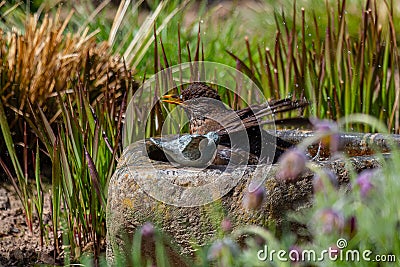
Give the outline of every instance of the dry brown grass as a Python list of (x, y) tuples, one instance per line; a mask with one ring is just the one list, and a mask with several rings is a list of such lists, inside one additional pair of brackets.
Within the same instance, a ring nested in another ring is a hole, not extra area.
[(0, 31), (0, 96), (5, 106), (11, 109), (18, 115), (29, 113), (28, 100), (35, 106), (39, 106), (50, 116), (57, 114), (57, 92), (65, 94), (70, 92), (71, 85), (80, 81), (88, 84), (87, 88), (92, 92), (91, 99), (100, 98), (105, 90), (118, 90), (125, 87), (127, 72), (123, 60), (119, 57), (111, 56), (107, 43), (97, 44), (95, 38), (96, 32), (90, 32), (87, 28), (81, 35), (64, 32), (72, 15), (72, 11), (62, 22), (59, 12), (51, 17), (47, 15), (40, 21), (37, 16), (33, 15), (28, 18), (23, 33), (13, 30), (9, 32)]

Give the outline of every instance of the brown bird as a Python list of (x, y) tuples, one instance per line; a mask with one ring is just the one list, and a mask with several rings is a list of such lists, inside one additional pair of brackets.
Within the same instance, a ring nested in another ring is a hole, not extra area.
[[(277, 137), (265, 130), (259, 127), (265, 124), (271, 124), (275, 122), (273, 119), (274, 114), (302, 108), (308, 105), (308, 102), (301, 100), (293, 101), (289, 99), (278, 100), (263, 104), (250, 106), (240, 110), (233, 111), (225, 106), (216, 90), (201, 82), (193, 82), (186, 89), (182, 91), (180, 96), (176, 95), (165, 95), (162, 99), (163, 102), (178, 104), (184, 109), (188, 116), (189, 120), (189, 130), (191, 134), (199, 134), (204, 135), (210, 132), (216, 132), (220, 139), (216, 157), (214, 161), (214, 165), (224, 165), (231, 160), (238, 162), (244, 157), (248, 157), (248, 164), (257, 164), (258, 161), (267, 162), (275, 162), (286, 149), (292, 147), (293, 144)], [(283, 124), (288, 123), (293, 124), (297, 118), (293, 118), (279, 121)], [(267, 115), (271, 119), (262, 120)], [(299, 121), (304, 120), (300, 117)]]

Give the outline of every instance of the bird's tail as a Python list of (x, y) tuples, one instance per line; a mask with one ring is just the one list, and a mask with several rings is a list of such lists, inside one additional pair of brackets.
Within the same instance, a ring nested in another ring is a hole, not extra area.
[[(231, 114), (226, 118), (224, 128), (219, 131), (220, 134), (232, 133), (239, 130), (248, 129), (252, 127), (259, 127), (263, 125), (273, 124), (285, 126), (293, 126), (297, 127), (302, 126), (310, 126), (310, 121), (306, 118), (300, 117), (279, 119), (277, 120), (274, 118), (276, 114), (280, 114), (295, 110), (299, 110), (303, 109), (309, 105), (309, 102), (305, 100), (293, 100), (286, 98), (287, 99), (276, 100), (268, 103), (257, 105), (253, 105), (235, 112)], [(271, 117), (269, 119), (264, 117)]]

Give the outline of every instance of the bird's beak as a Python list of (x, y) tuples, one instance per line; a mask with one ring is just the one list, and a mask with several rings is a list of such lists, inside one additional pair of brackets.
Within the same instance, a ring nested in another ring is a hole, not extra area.
[(168, 103), (176, 104), (178, 105), (182, 105), (183, 103), (183, 102), (180, 96), (179, 95), (175, 95), (171, 94), (172, 95), (163, 95), (165, 96), (161, 97), (161, 101)]

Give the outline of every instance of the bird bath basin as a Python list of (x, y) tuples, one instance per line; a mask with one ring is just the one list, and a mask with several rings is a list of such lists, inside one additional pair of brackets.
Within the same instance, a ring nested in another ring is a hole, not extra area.
[[(112, 263), (116, 254), (120, 252), (129, 253), (130, 249), (129, 245), (136, 230), (146, 222), (151, 222), (172, 238), (178, 252), (167, 245), (167, 252), (171, 258), (173, 266), (185, 266), (177, 254), (192, 255), (193, 251), (193, 245), (203, 245), (215, 238), (219, 225), (215, 225), (216, 207), (222, 209), (225, 216), (230, 218), (234, 229), (244, 225), (258, 225), (265, 226), (270, 222), (274, 222), (279, 226), (282, 222), (287, 211), (297, 211), (310, 206), (312, 197), (312, 179), (314, 174), (310, 170), (305, 170), (296, 181), (286, 182), (279, 181), (274, 177), (279, 166), (273, 164), (269, 169), (267, 177), (263, 181), (266, 191), (266, 198), (259, 210), (249, 211), (243, 208), (242, 202), (244, 194), (251, 181), (260, 174), (254, 166), (243, 166), (231, 172), (221, 169), (205, 169), (200, 171), (196, 168), (177, 168), (168, 163), (162, 153), (148, 142), (143, 147), (143, 140), (140, 145), (134, 143), (125, 149), (109, 185), (107, 209), (107, 260)], [(351, 156), (350, 160), (356, 172), (380, 166), (378, 161), (372, 154), (372, 147), (378, 147), (384, 152), (388, 152), (388, 145), (383, 135), (377, 134), (341, 134), (340, 143), (343, 150)], [(347, 184), (349, 180), (349, 172), (344, 171), (345, 162), (339, 159), (314, 162), (322, 167), (329, 169), (337, 175), (339, 185)], [(301, 142), (305, 138), (312, 136), (313, 132), (285, 131), (278, 131), (277, 136), (296, 144)], [(153, 255), (154, 251), (154, 245), (148, 244), (142, 244), (143, 253)], [(202, 191), (191, 191), (192, 188), (201, 187), (210, 184), (215, 186)], [(317, 146), (313, 146), (308, 149), (311, 155), (316, 154)], [(400, 136), (392, 136), (396, 142), (400, 143)], [(328, 151), (322, 151), (322, 155), (327, 156)], [(186, 203), (186, 205), (176, 205), (176, 203)], [(166, 190), (153, 190), (160, 187)], [(215, 195), (222, 192), (221, 197)], [(205, 203), (200, 206), (195, 203)], [(146, 155), (148, 150), (150, 158)]]

